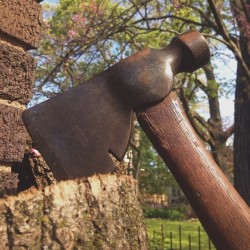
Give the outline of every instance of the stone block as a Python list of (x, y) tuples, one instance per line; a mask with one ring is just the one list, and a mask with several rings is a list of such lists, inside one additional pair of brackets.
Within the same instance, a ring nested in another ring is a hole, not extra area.
[(0, 26), (0, 34), (3, 36), (8, 36), (13, 37), (20, 41), (20, 42), (25, 44), (27, 49), (37, 48), (39, 44), (40, 38), (42, 19), (41, 7), (37, 1), (31, 0), (11, 0), (13, 1), (0, 0), (0, 15), (1, 19)]
[(16, 194), (17, 193), (18, 183), (18, 175), (17, 173), (5, 172), (0, 172), (0, 197), (1, 197), (7, 194), (8, 195), (12, 194)]
[(33, 86), (35, 74), (35, 60), (31, 56), (24, 52), (12, 46), (5, 43), (0, 43), (0, 98), (7, 99), (13, 101), (17, 101), (23, 104), (27, 104), (30, 100), (32, 96), (33, 92)]
[(0, 162), (7, 162), (22, 161), (28, 136), (28, 135), (22, 121), (21, 116), (23, 110), (21, 109), (6, 105), (0, 103)]

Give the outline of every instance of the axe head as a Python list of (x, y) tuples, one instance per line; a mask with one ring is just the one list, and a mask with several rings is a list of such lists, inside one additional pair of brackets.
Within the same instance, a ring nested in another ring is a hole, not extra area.
[(56, 96), (23, 112), (23, 121), (37, 148), (43, 156), (57, 180), (63, 180), (92, 175), (96, 173), (108, 173), (115, 169), (109, 152), (120, 161), (124, 156), (129, 143), (133, 109), (139, 106), (160, 101), (170, 93), (173, 85), (173, 80), (176, 73), (185, 71), (190, 72), (200, 67), (208, 62), (210, 56), (208, 46), (205, 39), (199, 32), (191, 31), (174, 38), (168, 47), (162, 50), (150, 49), (145, 49), (121, 61), (94, 78), (78, 86)]
[(75, 177), (89, 176), (95, 173), (106, 173), (114, 170), (114, 165), (109, 153), (113, 154), (117, 159), (121, 160), (125, 154), (129, 141), (131, 126), (132, 109), (117, 100), (117, 98), (110, 90), (109, 84), (104, 77), (97, 77), (75, 88), (71, 89), (27, 110), (23, 114), (23, 120), (36, 146), (44, 157), (57, 180), (63, 180), (77, 178)]

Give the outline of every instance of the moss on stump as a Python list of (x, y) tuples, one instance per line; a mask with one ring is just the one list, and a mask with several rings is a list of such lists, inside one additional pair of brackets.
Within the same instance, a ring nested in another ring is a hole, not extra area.
[(133, 249), (149, 249), (147, 234), (140, 202), (139, 192), (136, 180), (129, 176), (103, 175), (98, 175), (87, 179), (61, 182), (47, 187), (43, 190), (37, 190), (33, 188), (27, 191), (21, 193), (17, 196), (10, 196), (0, 200), (0, 249), (48, 249), (52, 250), (57, 249)]

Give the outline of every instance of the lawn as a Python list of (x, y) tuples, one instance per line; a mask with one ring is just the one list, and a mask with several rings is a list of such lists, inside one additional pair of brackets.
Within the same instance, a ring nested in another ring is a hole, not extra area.
[[(208, 236), (199, 222), (200, 221), (172, 221), (160, 219), (146, 219), (146, 221), (151, 247), (152, 250), (157, 250), (170, 249), (175, 250), (179, 249), (184, 250), (213, 250), (215, 249), (211, 242), (209, 242)], [(172, 240), (170, 239), (172, 235)]]

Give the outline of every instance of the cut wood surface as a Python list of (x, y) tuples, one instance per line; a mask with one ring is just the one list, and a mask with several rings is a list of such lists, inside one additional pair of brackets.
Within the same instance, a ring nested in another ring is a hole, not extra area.
[(130, 176), (102, 175), (98, 175), (87, 179), (61, 182), (57, 184), (46, 187), (42, 192), (33, 188), (27, 191), (21, 193), (17, 196), (10, 196), (0, 200), (0, 249), (50, 249), (48, 250), (58, 249), (148, 249), (148, 240), (141, 207), (137, 181)]

